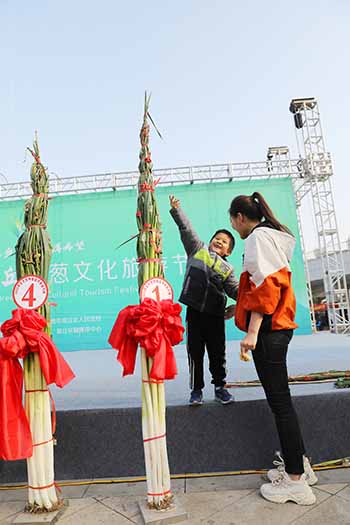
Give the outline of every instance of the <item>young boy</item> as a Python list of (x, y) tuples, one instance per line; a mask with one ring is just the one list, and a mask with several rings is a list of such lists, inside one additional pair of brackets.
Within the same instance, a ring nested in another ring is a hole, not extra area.
[(224, 388), (226, 382), (225, 335), (225, 319), (226, 295), (236, 299), (238, 288), (238, 282), (234, 275), (232, 266), (226, 261), (226, 257), (230, 255), (234, 247), (235, 241), (231, 233), (223, 229), (218, 230), (212, 237), (208, 246), (200, 240), (180, 206), (180, 201), (173, 196), (170, 196), (170, 213), (179, 228), (181, 239), (188, 257), (183, 287), (179, 300), (187, 306), (186, 320), (187, 328), (187, 345), (190, 374), (191, 395), (189, 405), (201, 405), (203, 401), (202, 390), (204, 386), (203, 366), (205, 346), (208, 352), (209, 366), (212, 377), (212, 382), (215, 386), (215, 399), (223, 404), (234, 402), (233, 396)]

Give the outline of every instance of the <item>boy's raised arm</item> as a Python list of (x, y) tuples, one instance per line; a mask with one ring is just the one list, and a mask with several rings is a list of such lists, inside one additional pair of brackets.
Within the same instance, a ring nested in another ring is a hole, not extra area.
[(180, 232), (181, 240), (184, 246), (187, 256), (199, 250), (204, 244), (199, 238), (192, 226), (186, 215), (183, 211), (180, 206), (180, 201), (173, 196), (169, 196), (171, 208), (170, 213), (178, 227)]

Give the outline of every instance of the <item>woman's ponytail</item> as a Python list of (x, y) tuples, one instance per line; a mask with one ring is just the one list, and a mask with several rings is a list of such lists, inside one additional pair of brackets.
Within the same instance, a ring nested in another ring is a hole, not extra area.
[(284, 225), (279, 222), (272, 211), (270, 207), (262, 195), (258, 192), (254, 192), (251, 197), (254, 202), (259, 206), (261, 212), (264, 219), (269, 223), (276, 229), (287, 233), (292, 235), (292, 232)]
[(252, 220), (265, 221), (272, 225), (276, 229), (287, 233), (293, 235), (291, 231), (284, 225), (279, 222), (264, 198), (259, 192), (253, 192), (252, 196), (241, 195), (232, 200), (229, 212), (231, 217), (235, 217), (239, 213), (241, 213)]

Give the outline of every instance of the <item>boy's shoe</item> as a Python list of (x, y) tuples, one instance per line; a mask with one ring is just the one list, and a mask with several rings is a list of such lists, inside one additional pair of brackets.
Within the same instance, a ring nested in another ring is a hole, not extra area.
[(306, 480), (306, 475), (302, 474), (299, 480), (295, 481), (291, 479), (285, 471), (280, 473), (279, 477), (271, 483), (263, 484), (260, 488), (260, 492), (263, 497), (268, 500), (275, 503), (285, 503), (288, 501), (292, 501), (300, 505), (313, 505), (316, 501), (316, 497)]
[[(281, 472), (285, 472), (285, 464), (283, 459), (281, 456), (280, 452), (276, 452), (275, 456), (279, 459), (274, 460), (273, 463), (277, 468), (269, 470), (267, 473), (267, 477), (269, 481), (273, 482), (275, 480), (280, 476)], [(304, 467), (304, 471), (307, 483), (311, 486), (315, 485), (317, 483), (318, 479), (311, 466), (308, 458), (305, 455), (303, 458)]]
[(191, 393), (190, 399), (189, 402), (190, 405), (202, 405), (203, 403), (203, 398), (202, 391), (200, 390), (193, 390)]
[(222, 404), (228, 404), (234, 402), (234, 398), (233, 397), (228, 391), (228, 390), (223, 387), (215, 387), (215, 400), (221, 403)]

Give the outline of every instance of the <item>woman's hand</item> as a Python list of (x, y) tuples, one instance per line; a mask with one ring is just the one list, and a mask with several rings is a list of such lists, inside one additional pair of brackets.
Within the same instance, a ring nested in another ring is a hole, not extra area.
[(180, 200), (175, 198), (174, 194), (169, 196), (170, 204), (171, 208), (178, 209), (180, 206)]
[(240, 359), (243, 361), (249, 361), (252, 359), (251, 358), (248, 353), (250, 350), (254, 350), (256, 346), (258, 334), (253, 332), (248, 332), (246, 336), (244, 338), (240, 343)]
[(247, 352), (243, 352), (241, 349), (240, 356), (240, 360), (246, 362), (247, 362), (251, 361), (251, 357)]
[(235, 314), (236, 306), (237, 305), (229, 305), (225, 310), (225, 314), (224, 316), (225, 320), (231, 319)]
[(250, 350), (254, 350), (256, 346), (258, 334), (252, 332), (248, 332), (246, 336), (244, 338), (240, 343), (241, 350), (245, 351), (246, 352)]
[(263, 318), (263, 314), (252, 311), (248, 329), (248, 333), (240, 343), (241, 353), (241, 360), (247, 361), (251, 359), (248, 353), (250, 350), (254, 350), (256, 346), (259, 332)]

